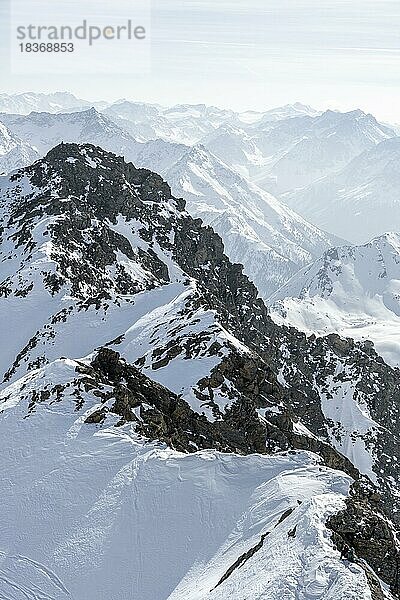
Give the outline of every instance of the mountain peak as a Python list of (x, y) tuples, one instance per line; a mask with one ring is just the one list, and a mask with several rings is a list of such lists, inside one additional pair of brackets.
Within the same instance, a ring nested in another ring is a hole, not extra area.
[(387, 232), (383, 234), (374, 238), (370, 243), (370, 244), (379, 246), (383, 244), (386, 244), (390, 246), (398, 253), (400, 258), (400, 232)]
[[(57, 164), (61, 161), (71, 159), (70, 164), (74, 164), (77, 161), (85, 162), (88, 155), (92, 155), (95, 159), (104, 159), (109, 156), (114, 156), (100, 148), (90, 144), (66, 143), (62, 141), (47, 152), (43, 160), (53, 164)], [(118, 162), (118, 157), (114, 157)]]
[[(55, 168), (57, 172), (62, 172), (65, 181), (75, 187), (75, 190), (87, 191), (88, 178), (101, 185), (105, 175), (93, 174), (93, 169), (99, 169), (108, 173), (108, 179), (121, 194), (121, 201), (124, 194), (124, 185), (140, 186), (146, 183), (146, 193), (143, 197), (156, 202), (171, 199), (171, 191), (167, 183), (163, 181), (162, 177), (146, 169), (136, 169), (132, 163), (126, 162), (124, 158), (104, 150), (100, 147), (91, 144), (61, 143), (47, 153), (44, 159), (35, 164), (36, 168), (46, 171), (45, 165), (49, 164)], [(75, 174), (79, 171), (79, 181)]]
[(369, 242), (355, 246), (339, 246), (327, 250), (321, 258), (299, 272), (272, 297), (272, 302), (279, 301), (275, 309), (295, 326), (303, 330), (319, 334), (336, 333), (357, 339), (371, 339), (376, 345), (377, 349), (389, 364), (400, 366), (400, 345), (398, 341), (400, 333), (400, 297), (398, 292), (400, 277), (400, 233), (389, 232), (374, 238)]
[(103, 123), (107, 122), (111, 123), (108, 117), (102, 113), (98, 111), (94, 106), (89, 108), (75, 113), (71, 113), (71, 115), (76, 115), (76, 118), (80, 120), (83, 119), (87, 119), (91, 120), (95, 122)]
[(96, 115), (100, 114), (95, 107), (91, 106), (93, 107), (91, 107), (87, 110), (85, 111), (81, 111), (83, 112), (87, 112), (85, 113)]

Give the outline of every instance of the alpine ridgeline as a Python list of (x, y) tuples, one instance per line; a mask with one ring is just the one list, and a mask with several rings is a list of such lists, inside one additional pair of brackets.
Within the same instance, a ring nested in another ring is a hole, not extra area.
[(321, 339), (273, 322), (253, 283), (225, 255), (220, 237), (186, 212), (184, 199), (175, 198), (161, 177), (91, 145), (60, 144), (35, 164), (0, 180), (0, 282), (1, 451), (4, 458), (0, 550), (2, 558), (1, 597), (32, 598), (205, 599), (209, 600), (271, 598), (382, 599), (400, 594), (400, 562), (395, 532), (399, 522), (399, 370), (388, 366), (369, 343), (355, 342), (333, 334)]

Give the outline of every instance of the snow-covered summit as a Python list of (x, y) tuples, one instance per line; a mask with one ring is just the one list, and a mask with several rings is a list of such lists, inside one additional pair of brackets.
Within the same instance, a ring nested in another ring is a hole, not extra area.
[(117, 154), (124, 155), (129, 159), (133, 158), (139, 145), (134, 138), (105, 115), (98, 111), (93, 106), (85, 110), (69, 113), (52, 114), (45, 112), (32, 112), (28, 115), (0, 115), (0, 119), (23, 140), (31, 140), (40, 153), (44, 154), (52, 148), (62, 142), (89, 143), (103, 147)]

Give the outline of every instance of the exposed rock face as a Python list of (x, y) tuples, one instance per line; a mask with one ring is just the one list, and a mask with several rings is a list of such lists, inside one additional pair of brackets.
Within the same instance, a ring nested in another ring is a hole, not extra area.
[[(121, 416), (120, 423), (133, 420), (138, 421), (137, 430), (147, 438), (165, 441), (173, 449), (189, 452), (209, 448), (215, 448), (224, 452), (234, 452), (246, 454), (255, 452), (263, 454), (275, 451), (293, 449), (307, 449), (315, 452), (323, 457), (328, 466), (343, 470), (355, 478), (359, 478), (359, 473), (347, 459), (321, 440), (304, 435), (296, 434), (293, 429), (295, 415), (287, 413), (278, 414), (271, 422), (261, 421), (258, 416), (256, 403), (250, 397), (243, 394), (238, 398), (220, 419), (212, 422), (192, 410), (185, 401), (162, 386), (151, 381), (136, 368), (122, 360), (118, 353), (108, 348), (102, 348), (92, 362), (90, 368), (84, 368), (85, 373), (91, 377), (94, 385), (105, 384), (114, 386), (112, 397), (116, 399), (109, 410)], [(88, 422), (101, 422), (106, 414), (103, 409), (91, 415)], [(110, 394), (105, 394), (104, 401), (110, 399)], [(139, 409), (139, 419), (135, 414), (134, 409)]]
[(346, 501), (346, 510), (335, 515), (329, 520), (328, 525), (334, 532), (334, 541), (342, 552), (345, 543), (354, 548), (357, 558), (365, 560), (382, 580), (389, 584), (392, 593), (398, 597), (400, 592), (400, 553), (391, 524), (381, 512), (382, 508), (379, 494), (365, 482), (356, 482), (351, 489), (351, 495)]
[[(9, 184), (1, 189), (2, 262), (9, 266), (0, 283), (1, 294), (7, 298), (9, 315), (24, 302), (35, 327), (30, 337), (19, 344), (12, 359), (3, 358), (4, 385), (28, 371), (71, 352), (92, 357), (81, 363), (79, 384), (100, 400), (100, 407), (88, 416), (85, 423), (100, 426), (110, 414), (118, 414), (120, 424), (133, 421), (137, 432), (147, 439), (164, 441), (172, 448), (186, 452), (207, 448), (243, 454), (305, 449), (319, 454), (328, 466), (344, 471), (362, 483), (367, 475), (379, 486), (383, 502), (377, 507), (373, 492), (357, 500), (349, 498), (346, 511), (330, 522), (333, 530), (354, 548), (380, 577), (398, 593), (396, 540), (388, 516), (398, 524), (398, 451), (400, 387), (398, 370), (388, 367), (368, 343), (356, 343), (334, 335), (324, 338), (308, 337), (292, 328), (277, 326), (240, 265), (233, 264), (226, 258), (221, 238), (184, 210), (184, 200), (172, 198), (168, 185), (159, 176), (92, 146), (63, 145), (54, 148), (45, 159), (14, 175)], [(51, 308), (40, 324), (28, 299), (40, 292)], [(384, 539), (391, 566), (384, 564), (385, 558), (362, 544), (372, 534), (376, 540)], [(42, 389), (31, 398), (31, 410), (50, 393), (60, 400), (65, 392), (62, 386), (56, 390)], [(346, 411), (359, 415), (360, 422), (349, 423)], [(94, 326), (101, 332), (91, 339)], [(77, 386), (77, 404), (83, 401)], [(358, 519), (363, 510), (367, 520)]]

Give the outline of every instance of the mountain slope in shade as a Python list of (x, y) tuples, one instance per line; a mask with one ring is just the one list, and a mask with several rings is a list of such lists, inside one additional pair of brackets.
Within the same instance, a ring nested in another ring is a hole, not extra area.
[[(376, 574), (398, 594), (400, 558), (389, 517), (399, 520), (398, 433), (400, 428), (398, 371), (385, 364), (368, 345), (335, 337), (309, 338), (292, 328), (275, 325), (254, 286), (224, 254), (223, 244), (213, 230), (190, 216), (160, 176), (95, 147), (62, 144), (32, 166), (1, 179), (0, 316), (2, 338), (10, 341), (1, 347), (0, 431), (7, 464), (6, 483), (0, 492), (3, 506), (15, 506), (15, 520), (7, 517), (0, 546), (7, 572), (0, 582), (5, 597), (11, 585), (23, 597), (33, 593), (56, 598), (70, 594), (78, 598), (75, 585), (91, 593), (104, 583), (108, 598), (110, 581), (122, 595), (145, 597), (185, 597), (191, 580), (201, 583), (202, 598), (221, 598), (229, 592), (243, 598), (263, 593), (294, 600), (304, 593), (343, 598), (389, 597)], [(155, 578), (152, 563), (137, 569), (137, 559), (151, 550), (164, 577)], [(358, 558), (355, 566), (339, 560), (345, 542), (353, 546)], [(149, 514), (167, 547), (149, 538)], [(266, 574), (265, 557), (271, 552), (277, 558)], [(171, 535), (178, 520), (185, 536)], [(203, 539), (209, 530), (215, 532), (212, 545)], [(194, 455), (181, 464), (179, 452)], [(239, 485), (235, 495), (230, 485)]]
[(23, 141), (9, 131), (6, 126), (0, 122), (0, 173), (7, 173), (30, 164), (39, 157), (38, 152), (29, 144)]
[(37, 149), (42, 156), (52, 148), (62, 142), (89, 143), (101, 146), (117, 154), (126, 156), (128, 160), (135, 156), (139, 145), (131, 135), (122, 129), (107, 117), (94, 108), (71, 113), (54, 114), (33, 112), (26, 116), (1, 114), (0, 118), (9, 128), (13, 132), (25, 141), (29, 140)]
[(259, 188), (251, 184), (200, 145), (186, 152), (170, 169), (161, 171), (173, 189), (174, 195), (185, 197), (189, 213), (199, 217), (221, 235), (228, 255), (232, 261), (242, 263), (246, 273), (258, 287), (262, 297), (266, 298), (286, 281), (298, 270), (335, 243), (335, 239), (314, 227), (293, 212), (289, 210), (276, 199)]
[(382, 234), (387, 231), (400, 231), (400, 178), (398, 166), (400, 159), (400, 137), (395, 137), (382, 142), (353, 160), (349, 165), (334, 175), (324, 178), (312, 185), (284, 196), (283, 199), (288, 205), (318, 226), (326, 229), (355, 243), (362, 243), (371, 238)]
[(301, 330), (322, 335), (334, 332), (351, 338), (372, 340), (380, 354), (391, 364), (400, 366), (400, 235), (392, 233), (381, 236), (362, 246), (348, 247), (340, 247), (327, 251), (322, 258), (303, 270), (271, 297), (270, 302), (277, 302), (272, 308), (272, 313), (279, 322), (289, 322)]

